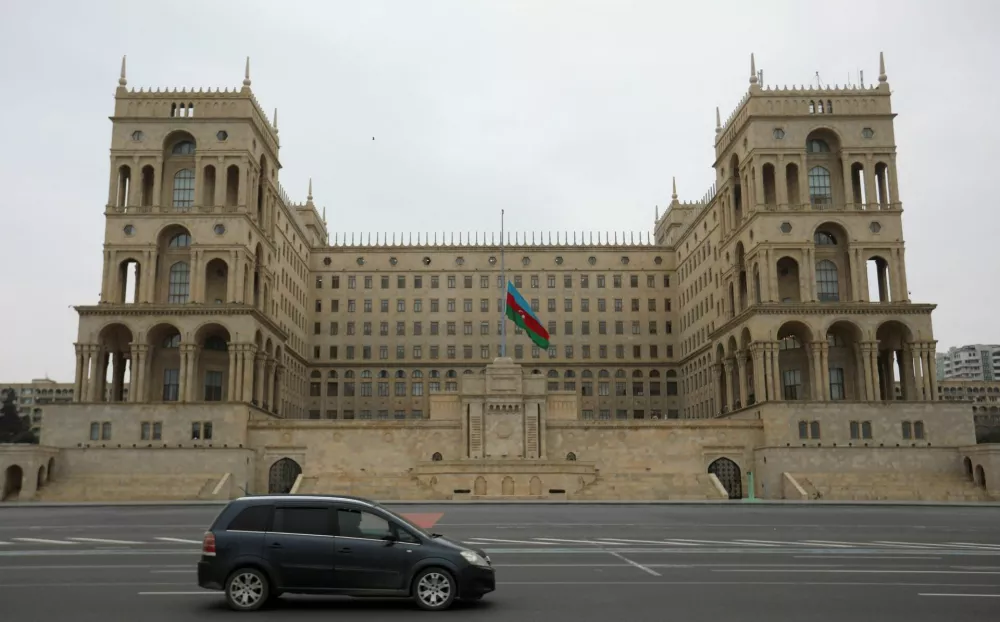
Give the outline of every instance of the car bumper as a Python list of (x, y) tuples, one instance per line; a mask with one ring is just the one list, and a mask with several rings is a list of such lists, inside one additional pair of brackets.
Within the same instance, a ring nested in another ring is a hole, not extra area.
[(222, 590), (225, 579), (211, 561), (201, 560), (198, 564), (197, 570), (198, 580), (198, 585), (203, 588), (213, 590)]
[(458, 580), (458, 591), (460, 597), (477, 597), (494, 591), (496, 586), (495, 575), (495, 570), (491, 567), (469, 566), (459, 573)]

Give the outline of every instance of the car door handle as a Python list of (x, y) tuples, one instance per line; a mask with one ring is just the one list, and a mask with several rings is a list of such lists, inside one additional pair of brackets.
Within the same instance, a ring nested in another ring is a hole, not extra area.
[(349, 553), (353, 550), (349, 547), (341, 547), (337, 549), (337, 552), (342, 553)]
[(277, 542), (273, 542), (269, 544), (270, 548), (282, 548), (282, 547), (281, 543)]

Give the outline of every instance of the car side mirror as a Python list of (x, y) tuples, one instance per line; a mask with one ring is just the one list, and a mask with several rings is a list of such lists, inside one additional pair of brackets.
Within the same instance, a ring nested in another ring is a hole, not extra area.
[(386, 546), (390, 546), (394, 545), (397, 541), (397, 537), (393, 534), (389, 534), (381, 538), (386, 542)]

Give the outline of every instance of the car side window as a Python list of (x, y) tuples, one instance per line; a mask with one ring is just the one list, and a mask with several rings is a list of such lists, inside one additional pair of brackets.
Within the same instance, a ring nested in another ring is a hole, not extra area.
[(275, 512), (274, 521), (274, 527), (272, 531), (291, 534), (328, 536), (334, 535), (333, 527), (329, 510), (323, 507), (278, 507)]
[(273, 510), (273, 506), (269, 505), (257, 505), (245, 508), (240, 513), (235, 516), (226, 529), (230, 531), (263, 532), (268, 530), (270, 526)]
[(393, 528), (396, 533), (397, 540), (402, 543), (415, 544), (419, 544), (419, 540), (407, 530), (397, 525), (393, 524)]
[(392, 535), (393, 531), (388, 521), (383, 518), (369, 512), (355, 509), (337, 508), (338, 535), (345, 537), (380, 540)]

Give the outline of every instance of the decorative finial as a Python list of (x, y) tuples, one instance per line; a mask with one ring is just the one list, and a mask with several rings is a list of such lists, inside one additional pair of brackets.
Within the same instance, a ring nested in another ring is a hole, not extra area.
[(672, 179), (672, 199), (675, 203), (676, 202), (678, 198), (676, 183), (676, 179), (674, 176)]
[(722, 128), (721, 123), (720, 111), (718, 105), (716, 108), (716, 132), (717, 134), (721, 132)]
[(326, 212), (326, 208), (324, 205), (322, 212), (322, 216), (324, 224), (328, 223), (327, 222)]
[(312, 181), (311, 177), (309, 178), (308, 189), (307, 200), (308, 202), (312, 202), (313, 198)]
[(278, 110), (276, 107), (274, 110), (273, 121), (273, 123), (272, 123), (275, 133), (279, 132), (278, 131)]
[(245, 76), (243, 82), (243, 87), (248, 87), (251, 85), (250, 74), (250, 60), (249, 56), (246, 57), (245, 72)]
[(885, 67), (884, 57), (884, 53), (880, 51), (879, 66), (879, 74), (878, 79), (879, 83), (887, 83), (887, 77)]
[(655, 222), (658, 222), (659, 220), (659, 214), (658, 205), (656, 205), (655, 208)]
[(118, 83), (119, 85), (123, 87), (127, 85), (126, 74), (126, 57), (127, 56), (123, 55), (121, 65), (120, 77)]
[(758, 77), (755, 64), (755, 58), (753, 53), (751, 53), (751, 69), (750, 84), (755, 86), (758, 82)]

